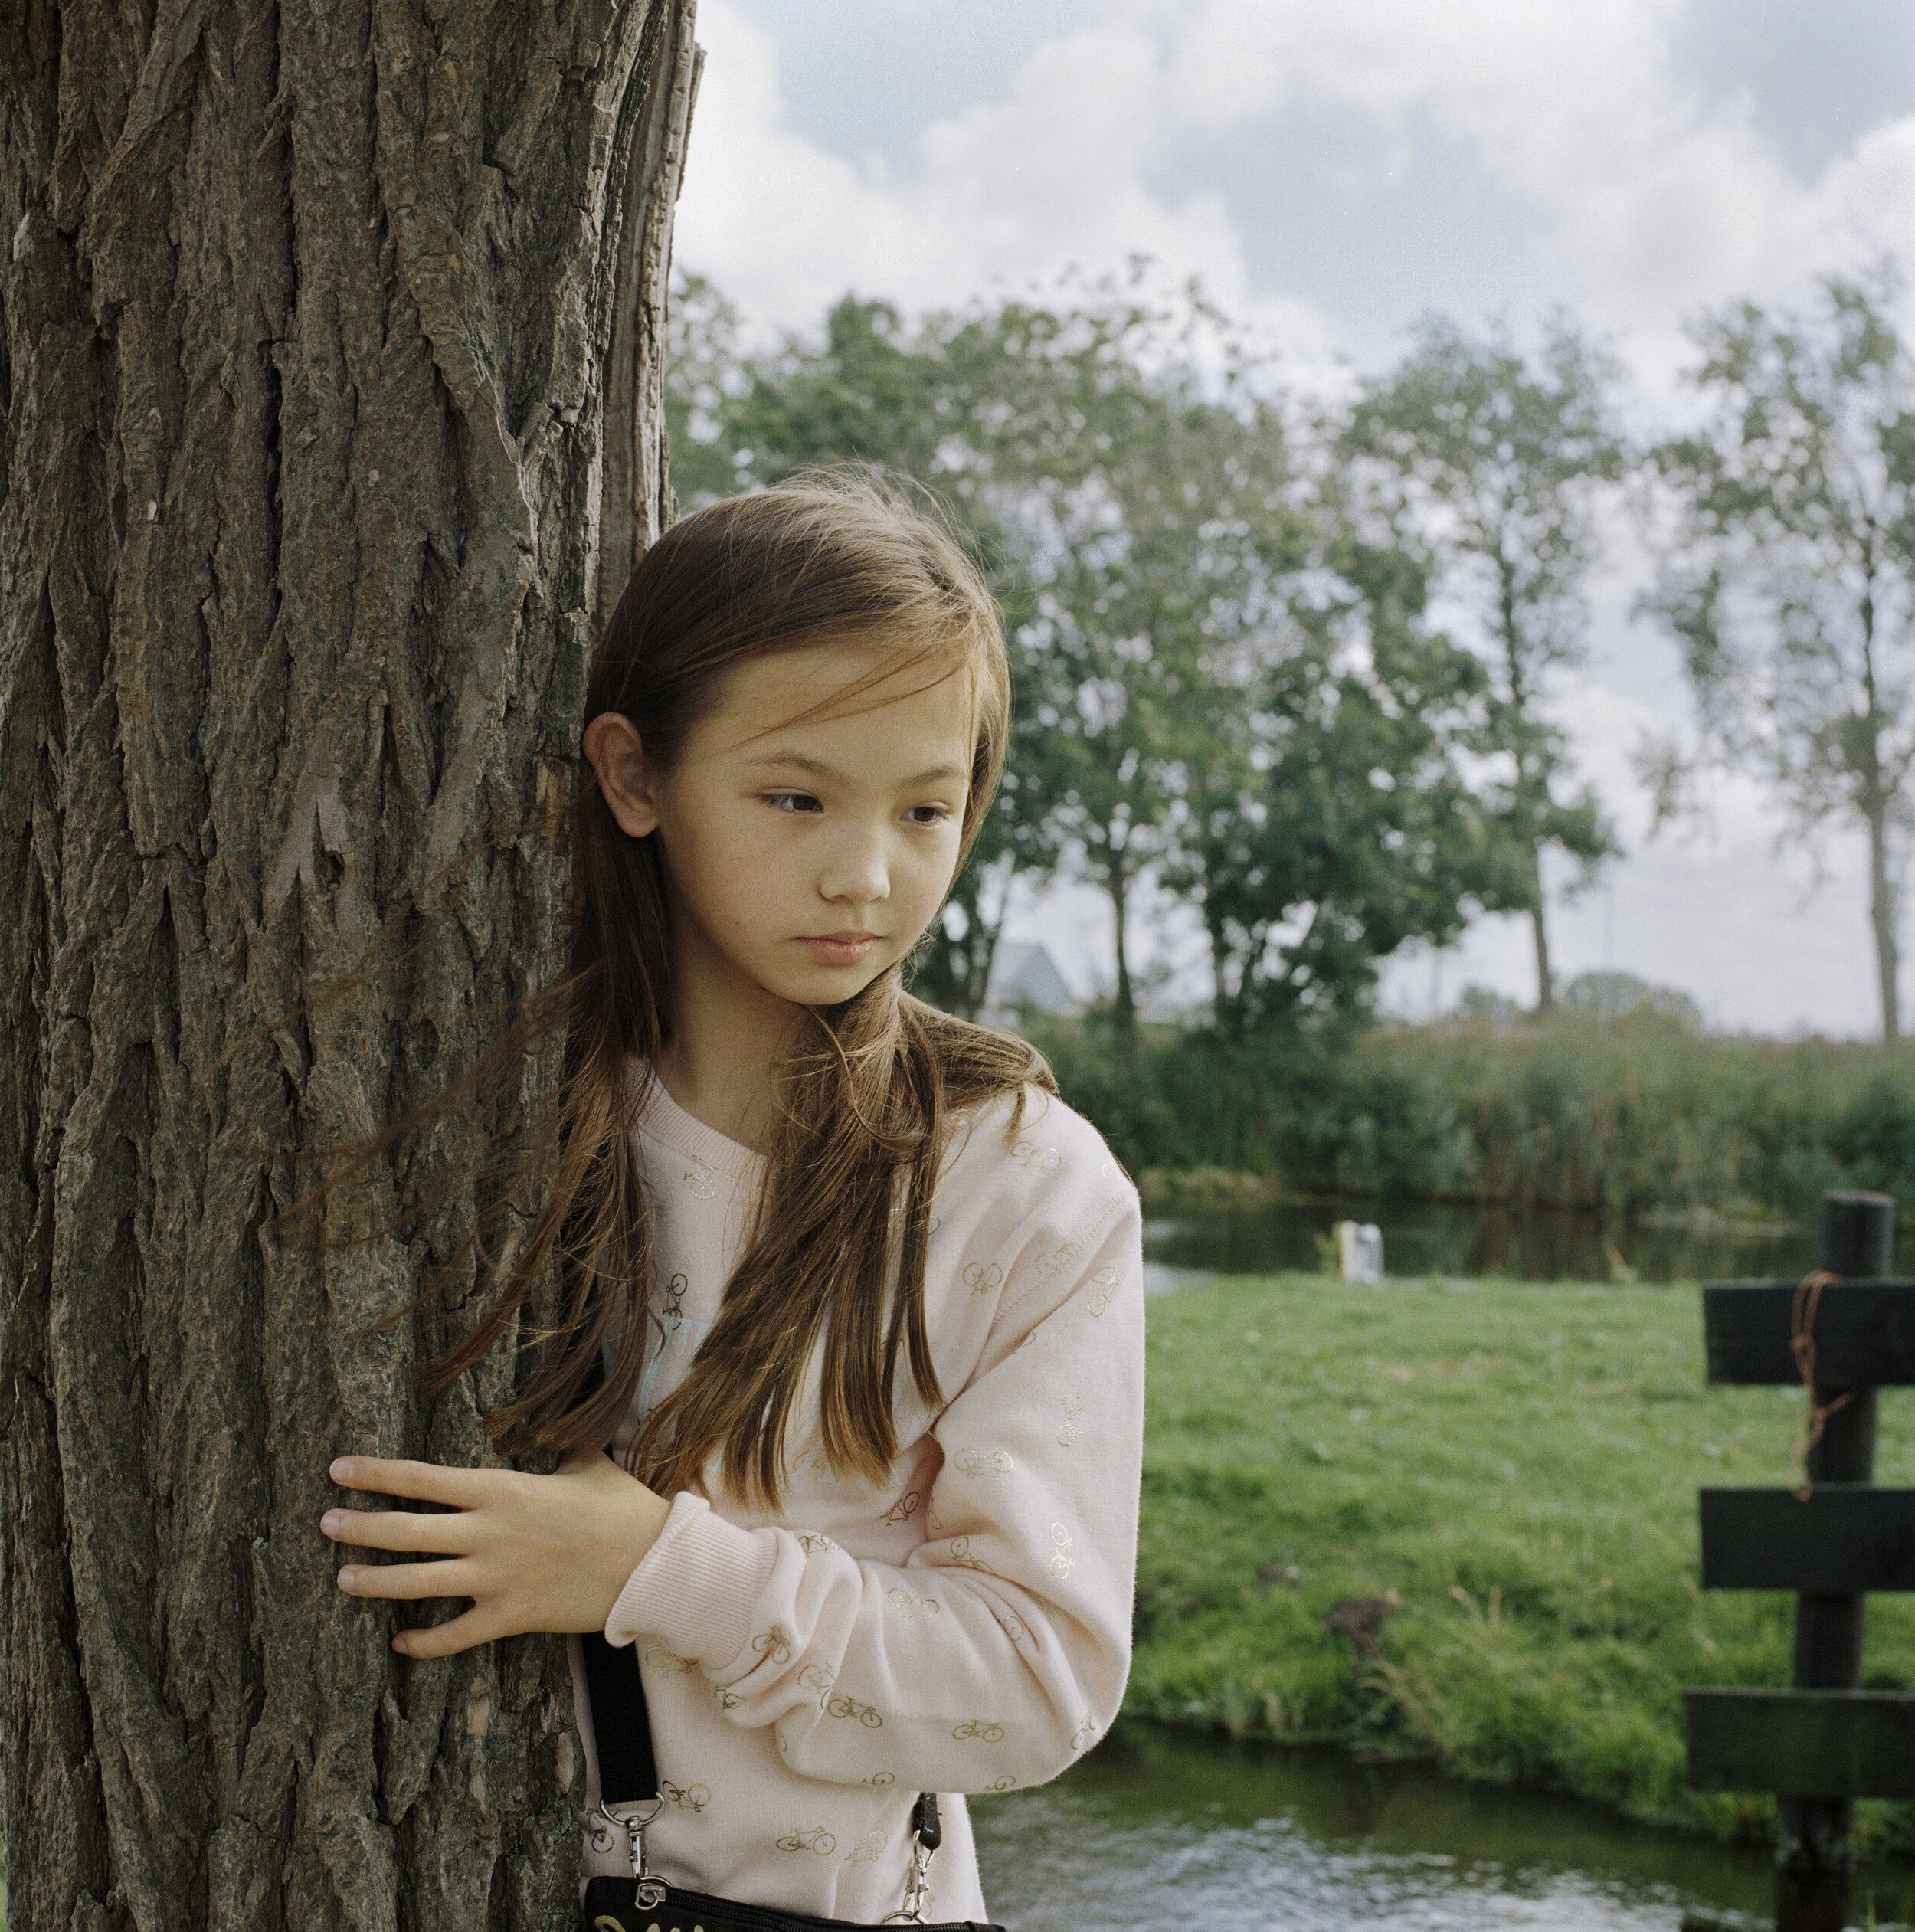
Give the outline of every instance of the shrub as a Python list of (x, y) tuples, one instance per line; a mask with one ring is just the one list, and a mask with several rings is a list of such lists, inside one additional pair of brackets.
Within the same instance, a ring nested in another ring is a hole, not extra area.
[(1625, 1214), (1698, 1207), (1802, 1215), (1831, 1187), (1905, 1191), (1915, 1170), (1915, 1046), (1707, 1036), (1678, 1013), (1645, 1004), (1614, 1015), (1586, 1007), (1520, 1020), (1460, 1017), (1422, 1025), (1382, 1024), (1344, 1043), (1286, 1034), (1230, 1040), (1206, 1028), (1146, 1023), (1126, 1063), (1102, 1015), (1033, 1021), (1030, 1036), (1051, 1059), (1066, 1098), (1097, 1123), (1131, 1171), (1214, 1169), (1264, 1176), (1290, 1190), (1584, 1207)]

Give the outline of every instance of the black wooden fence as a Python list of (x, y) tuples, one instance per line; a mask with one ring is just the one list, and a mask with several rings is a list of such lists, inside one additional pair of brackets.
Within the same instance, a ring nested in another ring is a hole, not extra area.
[(1796, 1590), (1798, 1593), (1792, 1687), (1687, 1691), (1690, 1782), (1697, 1786), (1776, 1793), (1779, 1799), (1777, 1932), (1838, 1932), (1846, 1920), (1849, 1832), (1855, 1797), (1915, 1798), (1915, 1695), (1862, 1689), (1866, 1597), (1871, 1591), (1915, 1589), (1915, 1490), (1873, 1486), (1877, 1388), (1915, 1384), (1915, 1281), (1891, 1279), (1894, 1204), (1887, 1195), (1842, 1193), (1823, 1198), (1818, 1271), (1801, 1282), (1710, 1282), (1703, 1290), (1709, 1381), (1719, 1384), (1808, 1385), (1811, 1426), (1802, 1483), (1792, 1489), (1705, 1489), (1701, 1492), (1701, 1577), (1704, 1587)]

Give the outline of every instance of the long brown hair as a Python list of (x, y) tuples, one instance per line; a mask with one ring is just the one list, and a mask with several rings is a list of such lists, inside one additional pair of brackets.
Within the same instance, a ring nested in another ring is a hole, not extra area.
[[(806, 1010), (777, 1078), (774, 1142), (758, 1217), (714, 1323), (683, 1384), (650, 1413), (632, 1444), (630, 1465), (666, 1492), (696, 1482), (715, 1452), (728, 1487), (774, 1506), (781, 1495), (794, 1404), (816, 1361), (821, 1451), (839, 1473), (881, 1479), (895, 1456), (902, 1371), (928, 1407), (941, 1400), (924, 1323), (925, 1269), (932, 1188), (951, 1117), (1030, 1082), (1056, 1090), (1042, 1059), (1024, 1043), (947, 1016), (905, 994), (895, 968), (842, 1005)], [(968, 679), (977, 722), (961, 847), (968, 853), (1002, 771), (1009, 704), (1004, 646), (994, 605), (977, 571), (928, 507), (864, 479), (816, 474), (697, 510), (669, 529), (640, 562), (601, 639), (589, 674), (584, 717), (619, 712), (639, 732), (649, 765), (669, 772), (692, 727), (718, 702), (725, 675), (753, 660), (825, 641), (871, 643), (886, 683), (901, 671)], [(587, 773), (573, 802), (571, 971), (561, 992), (566, 1049), (537, 1215), (480, 1322), (433, 1370), (434, 1386), (446, 1386), (509, 1329), (552, 1260), (560, 1266), (561, 1308), (523, 1394), (486, 1420), (494, 1445), (507, 1455), (603, 1446), (625, 1414), (643, 1373), (654, 1263), (652, 1213), (638, 1171), (633, 1138), (650, 1087), (645, 1072), (672, 1034), (669, 903), (656, 839), (627, 837)]]

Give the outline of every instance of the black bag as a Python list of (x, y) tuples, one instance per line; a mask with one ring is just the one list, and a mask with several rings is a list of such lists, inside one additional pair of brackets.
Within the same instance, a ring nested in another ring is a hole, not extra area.
[[(669, 1885), (649, 1873), (643, 1832), (663, 1806), (636, 1646), (616, 1650), (597, 1632), (581, 1638), (588, 1691), (597, 1744), (601, 1804), (587, 1822), (595, 1831), (624, 1832), (630, 1846), (631, 1878), (594, 1878), (585, 1886), (583, 1912), (584, 1932), (871, 1932), (859, 1924), (726, 1900)], [(921, 1932), (1006, 1932), (1001, 1926), (974, 1921), (929, 1923), (922, 1919), (926, 1870), (941, 1837), (935, 1795), (925, 1792), (917, 1799), (912, 1812), (912, 1864), (901, 1907), (880, 1923), (915, 1927)], [(608, 1808), (614, 1804), (648, 1806), (640, 1816), (617, 1817)]]
[[(659, 1904), (647, 1906), (637, 1902), (634, 1880), (597, 1878), (587, 1884), (583, 1912), (585, 1932), (871, 1932), (871, 1929), (851, 1921), (824, 1918), (726, 1900), (652, 1881), (661, 1895)], [(901, 1911), (881, 1923), (918, 1927), (918, 1932), (1003, 1932), (1003, 1928), (975, 1921), (946, 1922), (935, 1926), (905, 1917)]]

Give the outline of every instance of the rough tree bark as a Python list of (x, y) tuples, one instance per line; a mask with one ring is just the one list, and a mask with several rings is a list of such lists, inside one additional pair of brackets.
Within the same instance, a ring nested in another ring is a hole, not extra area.
[[(0, 1522), (5, 1574), (0, 1674), (8, 1917), (13, 1931), (547, 1927), (569, 1909), (578, 1760), (560, 1647), (534, 1639), (434, 1664), (394, 1658), (388, 1613), (339, 1596), (317, 1525), (338, 1449), (481, 1460), (477, 1410), (511, 1384), (512, 1359), (430, 1403), (412, 1372), (452, 1332), (472, 1280), (385, 1330), (471, 1223), (470, 1182), (400, 1237), (301, 1245), (270, 1223), (314, 1178), (309, 1154), (398, 1116), (484, 1050), (517, 997), (558, 966), (565, 862), (538, 817), (571, 756), (594, 620), (665, 512), (657, 361), (671, 212), (696, 69), (686, 0), (20, 0), (0, 20), (0, 856), (10, 916), (0, 932)], [(467, 1108), (378, 1175), (346, 1219), (373, 1229), (420, 1177), (516, 1131), (552, 1065), (548, 1050), (488, 1112)], [(297, 1010), (372, 951), (379, 968), (345, 995)]]

